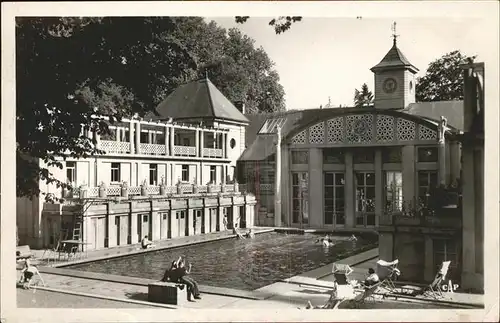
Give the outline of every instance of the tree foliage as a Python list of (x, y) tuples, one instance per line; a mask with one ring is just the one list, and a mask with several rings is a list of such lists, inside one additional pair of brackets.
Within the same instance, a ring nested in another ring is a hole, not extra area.
[[(262, 49), (254, 49), (252, 40), (236, 31), (227, 32), (213, 24), (207, 24), (200, 18), (152, 17), (116, 17), (94, 18), (64, 17), (28, 18), (16, 19), (17, 181), (17, 195), (31, 197), (46, 193), (41, 191), (39, 183), (44, 182), (69, 189), (69, 184), (60, 181), (49, 171), (50, 167), (63, 167), (61, 160), (68, 157), (83, 158), (104, 152), (97, 149), (94, 141), (83, 134), (82, 129), (102, 135), (109, 134), (108, 122), (94, 115), (108, 116), (111, 123), (134, 113), (143, 114), (151, 110), (179, 85), (192, 80), (206, 70), (213, 74), (214, 83), (224, 91), (228, 91), (230, 100), (244, 100), (248, 97), (254, 110), (283, 108), (283, 88), (277, 83), (279, 78), (272, 68), (272, 63)], [(268, 107), (266, 103), (270, 96), (271, 101)], [(49, 200), (54, 197), (44, 196)], [(269, 93), (267, 97), (261, 93)]]
[(463, 54), (459, 50), (455, 50), (430, 63), (426, 73), (424, 76), (417, 79), (416, 88), (416, 98), (417, 102), (434, 101), (461, 100), (463, 99), (463, 77), (460, 65), (466, 63), (472, 63), (476, 57), (476, 56), (469, 57)]
[(374, 98), (373, 94), (369, 89), (366, 83), (365, 83), (361, 86), (361, 90), (355, 89), (354, 97), (354, 101), (355, 107), (364, 107), (369, 106), (373, 104), (373, 98)]
[[(276, 34), (280, 34), (290, 29), (293, 23), (302, 21), (302, 17), (298, 16), (280, 16), (275, 18), (274, 18), (269, 21), (269, 25), (273, 27), (275, 31)], [(235, 21), (242, 24), (246, 22), (250, 17), (248, 16), (236, 16)]]

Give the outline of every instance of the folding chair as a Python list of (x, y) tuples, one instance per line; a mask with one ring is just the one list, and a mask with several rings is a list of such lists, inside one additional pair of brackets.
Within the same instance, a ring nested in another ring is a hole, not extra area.
[(348, 276), (349, 275), (353, 272), (353, 270), (349, 265), (345, 264), (333, 264), (332, 272), (335, 278), (336, 283), (339, 285), (348, 285), (350, 284)]
[(380, 282), (373, 285), (365, 287), (364, 291), (356, 296), (355, 296), (353, 300), (355, 305), (358, 306), (361, 304), (365, 303), (366, 300), (370, 298), (374, 298), (374, 293), (378, 290), (380, 286), (381, 288), (382, 282)]
[(380, 280), (380, 287), (385, 289), (391, 292), (394, 292), (396, 288), (395, 281), (401, 273), (397, 267), (399, 261), (397, 258), (395, 261), (389, 262), (382, 260), (378, 260), (376, 264), (376, 272)]
[(451, 261), (444, 261), (442, 264), (440, 269), (436, 275), (433, 281), (430, 285), (425, 288), (423, 293), (424, 295), (428, 294), (432, 297), (436, 299), (443, 296), (442, 289), (441, 291), (441, 286), (447, 275)]

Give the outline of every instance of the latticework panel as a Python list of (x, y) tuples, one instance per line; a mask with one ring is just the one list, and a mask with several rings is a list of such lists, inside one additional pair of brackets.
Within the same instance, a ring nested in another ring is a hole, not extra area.
[(346, 117), (346, 125), (347, 141), (354, 143), (368, 143), (372, 142), (373, 136), (373, 114), (363, 114), (361, 115), (350, 115)]
[(129, 187), (129, 195), (141, 195), (141, 188), (140, 186), (137, 186), (133, 187)]
[(419, 125), (419, 140), (437, 140), (437, 131), (433, 130), (428, 127), (423, 125)]
[(328, 129), (327, 139), (328, 143), (342, 143), (344, 140), (344, 126), (343, 117), (337, 117), (327, 121), (327, 131)]
[(305, 130), (295, 135), (292, 139), (292, 144), (305, 144), (306, 142), (306, 132)]
[(324, 142), (324, 129), (324, 124), (325, 123), (321, 122), (309, 128), (309, 142), (312, 144), (323, 144)]
[(398, 118), (397, 125), (397, 134), (398, 140), (402, 141), (406, 141), (415, 140), (415, 123), (406, 119)]
[(111, 187), (107, 188), (107, 196), (120, 196), (121, 194), (121, 187), (117, 186), (119, 187)]
[(196, 147), (188, 146), (174, 146), (174, 154), (180, 156), (195, 156), (196, 154)]
[(150, 195), (159, 195), (160, 193), (160, 187), (158, 186), (148, 186), (146, 190), (147, 190), (147, 194)]
[(376, 134), (377, 141), (383, 142), (387, 142), (395, 140), (394, 139), (394, 117), (390, 116), (379, 115), (378, 117), (377, 115), (377, 136)]
[(222, 149), (210, 148), (203, 148), (203, 156), (206, 157), (222, 157)]
[(140, 146), (141, 152), (142, 154), (153, 155), (165, 155), (166, 151), (166, 146), (164, 145), (153, 144), (145, 143), (141, 143)]
[(105, 151), (106, 153), (110, 153), (125, 154), (130, 152), (130, 143), (128, 142), (122, 142), (106, 140), (101, 140), (99, 144), (101, 149)]

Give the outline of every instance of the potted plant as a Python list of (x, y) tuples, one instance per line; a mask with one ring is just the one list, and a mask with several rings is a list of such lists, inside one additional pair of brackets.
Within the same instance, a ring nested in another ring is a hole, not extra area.
[(164, 176), (161, 177), (160, 188), (160, 195), (164, 196), (165, 194), (166, 196), (166, 191), (165, 178)]
[(107, 191), (106, 184), (103, 182), (101, 182), (99, 186), (99, 197), (102, 198), (106, 197), (107, 195)]
[(235, 193), (239, 192), (239, 185), (236, 179), (234, 179), (234, 191)]
[(78, 194), (80, 199), (86, 198), (87, 196), (87, 186), (85, 182), (78, 187)]
[(177, 185), (177, 194), (182, 194), (182, 183), (179, 177)]
[(196, 176), (193, 180), (193, 185), (192, 183), (193, 189), (193, 193), (196, 194), (200, 191), (199, 190), (197, 183), (197, 179)]
[(207, 191), (208, 193), (212, 193), (213, 191), (213, 185), (212, 181), (210, 181), (207, 186)]

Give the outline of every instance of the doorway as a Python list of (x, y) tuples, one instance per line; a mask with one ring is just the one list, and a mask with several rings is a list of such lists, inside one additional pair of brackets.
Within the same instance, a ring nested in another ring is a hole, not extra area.
[(324, 175), (324, 226), (341, 227), (345, 227), (345, 174), (342, 172), (325, 172)]
[(292, 172), (292, 225), (300, 227), (309, 227), (309, 200), (308, 196), (309, 190), (309, 181), (307, 172)]
[(355, 172), (355, 202), (356, 226), (367, 227), (371, 227), (375, 226), (375, 172)]

